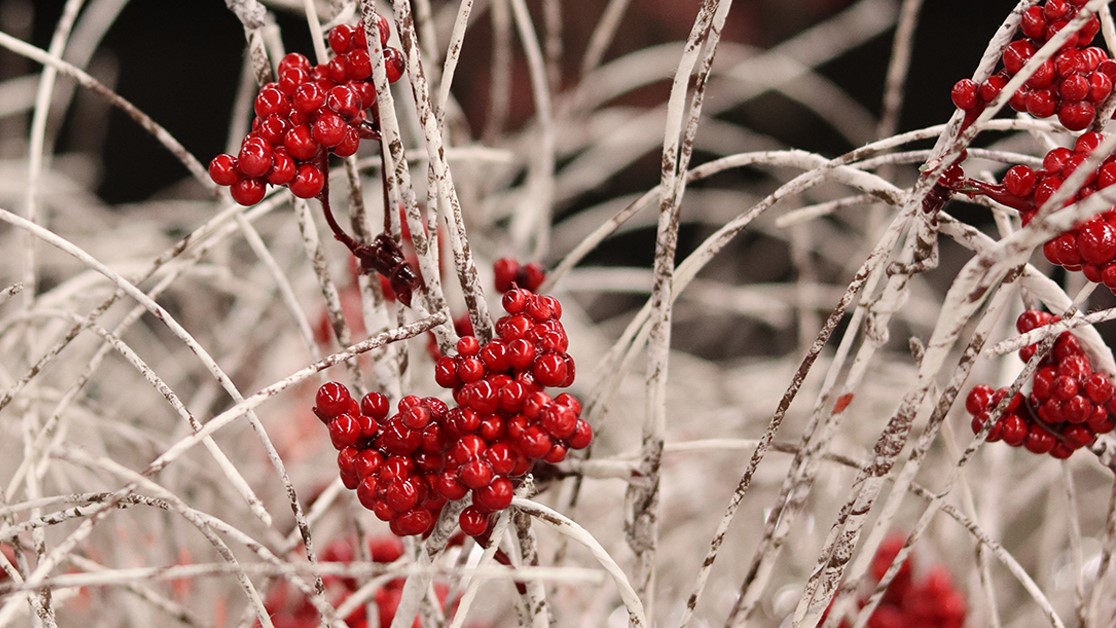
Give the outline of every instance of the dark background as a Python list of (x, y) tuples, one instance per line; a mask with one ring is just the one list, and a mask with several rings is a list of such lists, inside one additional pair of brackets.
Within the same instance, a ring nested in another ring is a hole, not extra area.
[[(97, 76), (98, 62), (115, 65), (115, 89), (178, 137), (203, 162), (224, 148), (229, 112), (242, 63), (244, 32), (234, 15), (218, 0), (173, 1), (135, 0), (126, 7), (104, 41), (90, 72)], [(921, 14), (901, 129), (916, 128), (943, 121), (950, 115), (949, 89), (954, 81), (971, 73), (989, 37), (1015, 2), (978, 2), (955, 0), (926, 2)], [(86, 119), (69, 115), (60, 135), (59, 151), (99, 151), (102, 167), (97, 191), (109, 204), (142, 200), (184, 178), (183, 168), (136, 125), (115, 110), (108, 113), (101, 145), (88, 146)], [(767, 47), (849, 4), (843, 0), (755, 0), (735, 3), (724, 38)], [(610, 57), (652, 43), (685, 38), (698, 3), (663, 0), (643, 0), (630, 5), (622, 35), (609, 52)], [(878, 110), (891, 41), (887, 35), (826, 65), (822, 70), (870, 109)], [(850, 148), (834, 141), (824, 125), (805, 118), (786, 125), (784, 116), (764, 116), (765, 107), (786, 107), (778, 98), (767, 98), (739, 112), (740, 120), (793, 146), (835, 155)], [(47, 48), (63, 3), (55, 0), (0, 0), (0, 29)], [(482, 62), (463, 63), (454, 84), (477, 132), (484, 118), (486, 64)], [(567, 48), (578, 58), (605, 2), (564, 2)], [(296, 14), (277, 14), (288, 49), (310, 51), (304, 23)], [(0, 54), (0, 79), (38, 70), (29, 62), (3, 50)], [(479, 20), (476, 42), (484, 42), (487, 18)]]

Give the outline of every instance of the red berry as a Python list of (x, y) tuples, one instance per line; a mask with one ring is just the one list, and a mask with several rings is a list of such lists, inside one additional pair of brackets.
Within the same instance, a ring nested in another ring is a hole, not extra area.
[(1026, 112), (1037, 118), (1044, 118), (1052, 116), (1057, 112), (1058, 100), (1054, 94), (1049, 89), (1042, 89), (1029, 92), (1026, 104)]
[(236, 161), (238, 170), (247, 178), (256, 178), (265, 175), (271, 168), (273, 151), (271, 145), (258, 135), (250, 134), (243, 142)]
[(459, 522), (462, 532), (473, 537), (478, 537), (484, 534), (488, 528), (488, 516), (474, 506), (469, 506), (464, 509), (459, 516)]
[(390, 409), (388, 398), (380, 392), (370, 392), (361, 399), (360, 406), (361, 412), (379, 421), (386, 419)]
[(419, 503), (420, 492), (416, 483), (409, 479), (405, 479), (393, 481), (389, 484), (385, 492), (385, 498), (389, 507), (398, 512), (403, 512), (411, 510)]
[(475, 336), (462, 336), (458, 341), (456, 347), (457, 350), (460, 355), (466, 357), (475, 357), (480, 351), (480, 345)]
[[(335, 54), (340, 55), (349, 52), (352, 46), (352, 38), (354, 27), (347, 24), (339, 24), (330, 30), (328, 36), (328, 41), (331, 48)], [(360, 26), (357, 28), (364, 28)]]
[(211, 160), (208, 169), (209, 174), (212, 180), (219, 185), (230, 186), (240, 180), (240, 175), (237, 169), (236, 158), (228, 154), (219, 154)]
[(1003, 88), (1007, 83), (1009, 78), (1001, 74), (997, 74), (991, 76), (980, 84), (978, 94), (981, 100), (985, 103), (990, 103), (999, 95)]
[(1084, 100), (1088, 94), (1090, 87), (1088, 79), (1080, 74), (1077, 74), (1066, 77), (1060, 84), (1058, 90), (1063, 102), (1078, 102)]
[(1102, 218), (1095, 218), (1088, 221), (1081, 227), (1076, 241), (1080, 255), (1087, 262), (1094, 264), (1104, 264), (1112, 261), (1116, 256), (1116, 227)]
[(312, 136), (315, 141), (328, 148), (334, 147), (344, 139), (348, 127), (339, 115), (330, 111), (325, 111), (316, 119), (312, 127)]
[(1036, 425), (1032, 425), (1027, 435), (1024, 445), (1028, 450), (1034, 453), (1040, 454), (1049, 452), (1054, 446), (1056, 442), (1055, 438), (1043, 428)]
[[(372, 72), (371, 59), (366, 49), (358, 49), (350, 52), (344, 59), (344, 65), (346, 77), (349, 81), (365, 81), (370, 78)], [(369, 103), (362, 92), (362, 100), (365, 104), (362, 108), (370, 107), (374, 100), (374, 96)], [(372, 94), (375, 93), (373, 87)]]
[(326, 97), (326, 106), (330, 109), (336, 112), (343, 118), (350, 120), (358, 116), (361, 110), (361, 97), (354, 89), (347, 85), (338, 85), (329, 90)]
[(309, 160), (315, 156), (320, 148), (320, 146), (314, 139), (310, 128), (306, 125), (297, 125), (288, 131), (284, 139), (284, 146), (291, 156), (297, 160), (301, 161), (305, 161)]
[(357, 476), (362, 479), (376, 474), (385, 459), (382, 453), (374, 449), (364, 449), (359, 452), (354, 462), (354, 470)]
[(520, 282), (525, 289), (533, 291), (538, 289), (545, 279), (545, 270), (537, 263), (532, 262), (522, 266), (519, 274)]
[(1007, 71), (1012, 74), (1017, 74), (1023, 66), (1035, 53), (1035, 47), (1025, 40), (1015, 40), (1005, 48), (1002, 57), (1003, 63)]
[(383, 49), (384, 63), (389, 83), (393, 83), (399, 80), (402, 76), (405, 70), (406, 63), (402, 54), (398, 49), (391, 47), (386, 47)]
[(1022, 445), (1027, 435), (1027, 426), (1023, 419), (1017, 415), (1013, 414), (1006, 414), (999, 420), (999, 425), (1001, 429), (1001, 436), (1004, 442), (1011, 446), (1016, 447)]
[(461, 466), (459, 470), (460, 478), (463, 484), (472, 489), (477, 489), (484, 486), (491, 482), (493, 477), (493, 472), (490, 466), (485, 462), (478, 458), (474, 458)]
[(1089, 92), (1085, 99), (1092, 103), (1098, 103), (1104, 100), (1111, 94), (1113, 87), (1113, 81), (1107, 74), (1097, 71), (1089, 76)]
[(281, 148), (274, 152), (272, 160), (272, 167), (267, 176), (267, 182), (273, 185), (279, 186), (288, 184), (293, 180), (297, 173), (297, 165), (293, 158), (288, 154), (286, 150)]
[(578, 419), (578, 414), (568, 407), (554, 403), (543, 410), (540, 419), (540, 423), (544, 430), (552, 436), (559, 439), (563, 439), (569, 436), (574, 432)]
[(1025, 36), (1032, 39), (1041, 39), (1045, 33), (1047, 22), (1041, 6), (1031, 6), (1023, 13), (1021, 21), (1020, 29)]
[(349, 126), (345, 130), (344, 138), (333, 149), (333, 153), (339, 157), (347, 157), (356, 153), (359, 147), (360, 139), (360, 135), (354, 127)]
[(314, 412), (324, 420), (332, 419), (347, 410), (352, 400), (349, 390), (339, 382), (331, 381), (320, 386), (316, 394)]
[(354, 417), (348, 414), (342, 414), (331, 421), (329, 425), (329, 434), (333, 445), (337, 450), (356, 445), (360, 438), (361, 432), (360, 425)]
[(473, 495), (473, 501), (479, 508), (490, 512), (497, 511), (507, 508), (510, 504), (514, 495), (512, 483), (507, 478), (497, 477), (488, 484), (474, 490)]
[(435, 488), (441, 495), (450, 500), (459, 500), (468, 494), (469, 488), (460, 481), (459, 474), (455, 468), (444, 472), (436, 478)]
[(956, 82), (951, 91), (951, 98), (956, 107), (964, 111), (976, 110), (981, 104), (978, 94), (978, 89), (976, 83), (967, 77)]
[(258, 179), (242, 179), (233, 184), (230, 188), (230, 192), (234, 200), (239, 204), (245, 206), (251, 206), (263, 199), (266, 189), (264, 182)]
[[(1072, 131), (1079, 131), (1085, 129), (1094, 121), (1096, 114), (1095, 106), (1088, 102), (1077, 102), (1064, 105), (1057, 110), (1059, 122), (1068, 129)], [(1039, 117), (1045, 117), (1051, 114), (1042, 115), (1032, 112)]]
[(509, 474), (514, 467), (514, 458), (512, 450), (507, 443), (501, 442), (497, 442), (489, 445), (482, 455), (483, 459), (489, 464), (493, 472), (497, 475), (503, 476)]
[(485, 368), (483, 362), (479, 359), (475, 357), (465, 357), (457, 360), (456, 367), (456, 373), (459, 379), (465, 383), (477, 382), (485, 376)]
[(316, 113), (324, 104), (326, 96), (326, 92), (322, 85), (317, 82), (307, 82), (300, 85), (295, 91), (292, 103), (295, 110), (308, 115)]
[(562, 358), (564, 354), (554, 353), (547, 353), (539, 356), (535, 360), (532, 371), (535, 378), (541, 385), (554, 387), (563, 385), (567, 378), (568, 374), (567, 362)]
[(295, 178), (288, 186), (292, 193), (299, 198), (312, 198), (316, 196), (323, 190), (325, 182), (325, 178), (321, 170), (313, 164), (304, 164), (299, 167)]
[(254, 105), (254, 110), (257, 116), (261, 118), (265, 118), (272, 115), (283, 115), (287, 113), (290, 107), (286, 97), (280, 89), (277, 83), (268, 83), (262, 87), (257, 95)]

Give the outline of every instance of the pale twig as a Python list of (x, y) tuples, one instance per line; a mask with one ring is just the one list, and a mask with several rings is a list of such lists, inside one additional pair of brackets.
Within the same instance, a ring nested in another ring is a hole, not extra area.
[(555, 511), (536, 502), (517, 497), (512, 500), (512, 507), (525, 512), (587, 548), (605, 571), (612, 577), (628, 613), (629, 625), (634, 628), (648, 625), (642, 602), (625, 575), (613, 559), (594, 537), (575, 522)]

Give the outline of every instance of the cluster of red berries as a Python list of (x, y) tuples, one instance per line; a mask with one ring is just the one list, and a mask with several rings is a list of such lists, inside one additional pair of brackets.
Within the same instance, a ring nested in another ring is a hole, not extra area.
[(539, 460), (552, 464), (562, 461), (569, 450), (587, 447), (592, 437), (592, 428), (580, 417), (581, 403), (567, 392), (551, 397), (544, 389), (569, 386), (575, 380), (575, 363), (567, 352), (568, 338), (560, 321), (561, 305), (554, 297), (537, 295), (526, 289), (513, 287), (503, 295), (502, 304), (507, 314), (495, 322), (497, 337), (482, 345), (471, 335), (459, 339), (456, 356), (443, 356), (435, 363), (435, 382), (451, 391), (461, 413), (450, 418), (449, 428), (458, 438), (457, 448), (466, 443), (470, 458), (459, 466), (458, 478), (464, 486), (457, 491), (463, 496), (463, 488), (473, 488), (473, 505), (463, 511), (459, 520), (463, 532), (475, 537), (485, 535), (491, 523), (490, 514), (495, 511), (474, 485), (483, 480), (511, 488)]
[[(1036, 170), (1024, 165), (1014, 165), (1006, 171), (1001, 184), (995, 185), (968, 178), (959, 184), (960, 189), (971, 195), (980, 194), (1019, 210), (1023, 224), (1028, 225), (1042, 206), (1105, 138), (1102, 134), (1087, 131), (1077, 139), (1072, 149), (1061, 147), (1053, 149), (1044, 156), (1042, 169)], [(1091, 281), (1103, 283), (1116, 294), (1116, 209), (1110, 209), (1049, 240), (1043, 247), (1044, 256), (1052, 263), (1073, 271), (1081, 271)], [(1074, 197), (1067, 200), (1066, 204), (1074, 203), (1116, 183), (1116, 156), (1110, 156), (1085, 179), (1084, 184)]]
[[(370, 80), (372, 69), (363, 25), (340, 24), (329, 31), (328, 39), (335, 56), (327, 63), (314, 66), (300, 53), (288, 53), (279, 63), (277, 81), (267, 83), (260, 88), (254, 104), (255, 117), (237, 155), (220, 154), (209, 163), (209, 174), (216, 184), (228, 186), (235, 201), (243, 205), (253, 205), (263, 198), (267, 184), (287, 187), (299, 198), (312, 198), (321, 194), (326, 182), (328, 153), (346, 157), (356, 153), (361, 138), (378, 138), (378, 121), (375, 109), (376, 93)], [(405, 64), (401, 51), (390, 47), (383, 48), (389, 82), (401, 78)], [(380, 15), (380, 40), (385, 46), (389, 34), (387, 19)]]
[[(910, 626), (925, 628), (962, 628), (968, 608), (963, 594), (955, 588), (948, 570), (940, 564), (932, 568), (918, 581), (914, 580), (913, 572), (914, 552), (902, 564), (867, 623), (868, 628), (904, 628)], [(873, 558), (870, 569), (873, 584), (879, 583), (906, 541), (903, 537), (897, 536), (885, 539)], [(868, 598), (864, 595), (858, 602), (862, 609)], [(852, 625), (842, 620), (840, 628), (848, 628)]]
[(494, 264), (494, 283), (498, 292), (506, 293), (515, 286), (531, 291), (536, 291), (545, 279), (545, 272), (540, 264), (533, 262), (522, 264), (512, 257), (504, 257), (497, 260)]
[[(1065, 331), (1058, 336), (1051, 351), (1043, 358), (1034, 374), (1030, 394), (1026, 396), (1018, 393), (1010, 400), (1002, 416), (992, 427), (987, 437), (988, 441), (1002, 440), (1013, 447), (1022, 446), (1036, 454), (1048, 453), (1055, 458), (1066, 459), (1076, 450), (1094, 443), (1097, 435), (1112, 431), (1116, 425), (1116, 389), (1108, 375), (1093, 370), (1091, 362), (1073, 333)], [(966, 398), (966, 410), (973, 416), (971, 428), (978, 433), (989, 418), (989, 414), (1007, 393), (1006, 389), (994, 389), (986, 385), (976, 385)], [(1028, 309), (1017, 318), (1016, 327), (1021, 334), (1052, 323), (1057, 319), (1050, 313)], [(1029, 345), (1018, 351), (1024, 362), (1033, 357), (1038, 345)]]
[(398, 402), (397, 412), (389, 418), (390, 404), (384, 395), (371, 391), (357, 403), (344, 385), (332, 381), (319, 387), (314, 412), (328, 427), (332, 443), (337, 450), (340, 476), (346, 487), (356, 490), (359, 501), (399, 535), (429, 534), (445, 502), (471, 496), (471, 503), (460, 515), (461, 530), (473, 537), (484, 537), (492, 522), (492, 514), (509, 506), (516, 483), (540, 460), (554, 464), (564, 459), (568, 450), (586, 448), (592, 437), (592, 428), (580, 417), (581, 405), (571, 394), (547, 395), (546, 387), (568, 387), (575, 379), (574, 361), (566, 352), (569, 340), (560, 322), (561, 306), (556, 299), (516, 287), (504, 294), (502, 302), (507, 314), (496, 322), (497, 337), (482, 346), (474, 336), (464, 336), (457, 342), (457, 356), (440, 356), (435, 367), (435, 382), (453, 391), (454, 409), (435, 397), (406, 396)]
[[(1014, 110), (1040, 118), (1046, 118), (1056, 114), (1059, 121), (1068, 129), (1075, 131), (1083, 130), (1095, 121), (1097, 104), (1106, 99), (1111, 92), (1116, 75), (1116, 64), (1102, 48), (1089, 45), (1101, 27), (1099, 21), (1094, 14), (1052, 59), (1045, 61), (1011, 97), (1009, 103)], [(962, 79), (955, 84), (951, 93), (954, 104), (966, 113), (965, 124), (970, 124), (1001, 91), (1043, 44), (1068, 24), (1087, 0), (1047, 0), (1041, 4), (1030, 7), (1023, 13), (1020, 28), (1024, 38), (1011, 42), (1002, 53), (1003, 69), (979, 84), (970, 79)]]
[[(265, 606), (274, 625), (278, 628), (315, 628), (321, 625), (321, 617), (308, 598), (284, 580), (280, 580), (270, 589), (265, 600)], [(405, 578), (394, 578), (375, 591), (374, 599), (377, 608), (378, 626), (385, 627), (392, 624), (401, 599)], [(376, 563), (384, 564), (391, 563), (402, 557), (404, 550), (402, 542), (398, 537), (387, 536), (371, 538), (368, 543), (371, 560)], [(339, 606), (360, 587), (355, 578), (327, 575), (322, 578), (331, 603), (335, 607)], [(357, 558), (353, 543), (335, 539), (324, 548), (319, 558), (322, 563), (353, 563)], [(365, 605), (361, 605), (344, 620), (351, 628), (366, 628), (369, 624)], [(442, 583), (435, 583), (435, 591), (440, 601), (444, 603), (448, 593), (448, 587)], [(416, 618), (414, 626), (420, 626)]]

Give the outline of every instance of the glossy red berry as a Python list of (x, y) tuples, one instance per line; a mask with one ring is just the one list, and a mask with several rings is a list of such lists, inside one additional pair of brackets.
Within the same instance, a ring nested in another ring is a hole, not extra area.
[(226, 186), (230, 186), (240, 180), (240, 175), (237, 167), (236, 158), (228, 154), (219, 154), (211, 160), (208, 169), (209, 174), (212, 180), (219, 185)]
[(312, 198), (316, 196), (323, 190), (325, 182), (325, 178), (321, 170), (313, 164), (304, 164), (299, 167), (296, 175), (293, 181), (288, 186), (292, 193), (299, 198)]
[(464, 509), (459, 516), (459, 522), (462, 532), (470, 536), (477, 537), (481, 536), (487, 531), (488, 525), (488, 516), (474, 506), (469, 506)]
[(250, 206), (255, 204), (262, 200), (266, 191), (266, 186), (264, 182), (258, 179), (242, 179), (233, 184), (230, 188), (230, 192), (234, 200), (239, 204), (245, 206)]

